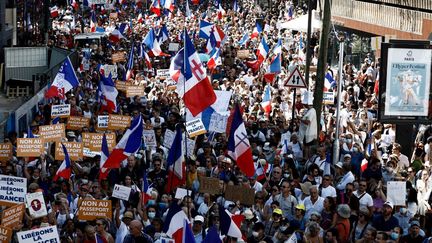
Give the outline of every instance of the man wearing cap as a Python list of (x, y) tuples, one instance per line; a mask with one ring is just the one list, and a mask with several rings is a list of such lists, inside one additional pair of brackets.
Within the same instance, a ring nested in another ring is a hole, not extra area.
[(265, 231), (265, 235), (271, 237), (273, 236), (278, 229), (280, 225), (283, 218), (283, 214), (281, 209), (279, 208), (277, 208), (273, 210), (273, 213), (271, 218), (266, 224)]
[(372, 225), (376, 230), (389, 232), (396, 227), (399, 227), (399, 223), (396, 217), (393, 216), (393, 203), (389, 201), (386, 201), (383, 206), (382, 214), (375, 217), (372, 221)]
[(342, 177), (336, 185), (336, 189), (340, 191), (344, 190), (346, 186), (349, 183), (351, 183), (356, 179), (351, 171), (351, 165), (346, 163), (338, 162), (336, 165), (336, 172), (341, 175), (343, 175)]
[(116, 221), (115, 221), (117, 229), (116, 236), (116, 243), (121, 243), (124, 241), (123, 240), (128, 233), (128, 228), (134, 217), (132, 212), (130, 211), (126, 211), (123, 215), (123, 216), (120, 221), (120, 204), (119, 201), (116, 207), (115, 216)]
[(413, 220), (410, 224), (409, 232), (410, 233), (404, 236), (399, 239), (399, 243), (419, 243), (423, 242), (424, 238), (424, 237), (420, 235), (420, 225), (419, 221), (415, 220)]
[(194, 235), (195, 241), (196, 243), (200, 243), (202, 242), (204, 238), (203, 231), (204, 217), (200, 215), (198, 215), (194, 217), (192, 229)]

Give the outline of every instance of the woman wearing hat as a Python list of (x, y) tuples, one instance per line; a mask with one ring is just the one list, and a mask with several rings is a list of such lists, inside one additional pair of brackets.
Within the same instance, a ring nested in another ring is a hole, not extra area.
[(369, 210), (366, 208), (362, 207), (359, 212), (359, 216), (357, 221), (355, 223), (354, 221), (353, 227), (350, 234), (350, 238), (352, 242), (354, 242), (361, 239), (364, 235), (366, 231), (366, 230), (370, 223), (369, 220)]
[(337, 219), (335, 227), (338, 230), (339, 234), (338, 242), (342, 243), (349, 242), (349, 236), (351, 228), (349, 219), (351, 215), (351, 211), (350, 207), (346, 204), (340, 204), (337, 209)]

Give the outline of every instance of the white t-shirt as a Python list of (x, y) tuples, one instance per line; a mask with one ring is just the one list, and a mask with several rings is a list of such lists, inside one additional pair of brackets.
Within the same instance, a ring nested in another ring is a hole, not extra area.
[(372, 207), (373, 205), (373, 200), (371, 196), (371, 195), (366, 192), (365, 191), (365, 195), (361, 194), (357, 190), (356, 192), (355, 190), (354, 195), (358, 197), (359, 199), (360, 208), (365, 207)]
[(308, 219), (310, 218), (311, 213), (315, 211), (316, 212), (320, 213), (323, 211), (324, 207), (324, 198), (322, 197), (318, 197), (317, 201), (314, 203), (313, 204), (309, 195), (308, 197), (306, 197), (304, 201), (304, 205), (306, 210), (305, 218)]
[(120, 226), (117, 230), (116, 235), (116, 239), (115, 243), (122, 243), (124, 238), (128, 233), (129, 230), (128, 229), (127, 225), (122, 221)]
[(337, 197), (336, 190), (333, 186), (329, 186), (325, 188), (323, 186), (321, 189), (321, 194), (320, 196), (324, 198), (329, 197), (335, 198)]

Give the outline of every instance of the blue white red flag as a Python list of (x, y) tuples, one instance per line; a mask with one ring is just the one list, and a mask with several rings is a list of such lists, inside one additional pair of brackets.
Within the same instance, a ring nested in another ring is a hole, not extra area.
[(265, 91), (264, 94), (263, 101), (261, 103), (261, 107), (263, 108), (266, 115), (269, 116), (271, 111), (271, 92), (270, 85), (266, 85)]
[(220, 54), (220, 50), (219, 48), (215, 48), (212, 55), (207, 63), (207, 68), (211, 71), (215, 69), (218, 66), (222, 64)]
[(55, 176), (53, 177), (53, 181), (57, 181), (60, 177), (66, 180), (69, 180), (71, 175), (71, 164), (70, 160), (66, 147), (61, 143), (65, 159), (64, 157), (64, 159), (62, 163), (58, 169)]
[(184, 150), (183, 148), (184, 144), (182, 141), (182, 132), (181, 125), (177, 123), (176, 127), (176, 131), (174, 139), (168, 154), (167, 160), (168, 174), (168, 180), (166, 190), (166, 192), (172, 192), (176, 188), (181, 185), (185, 183), (186, 179), (185, 170), (185, 165)]
[(152, 52), (153, 56), (158, 56), (165, 55), (162, 51), (160, 45), (160, 44), (156, 36), (154, 29), (153, 28), (149, 30), (143, 41), (143, 44)]
[(250, 37), (251, 39), (256, 38), (258, 38), (260, 33), (262, 32), (262, 26), (258, 23), (260, 22), (256, 22), (256, 26), (254, 28), (252, 33)]
[(240, 48), (241, 47), (246, 44), (249, 39), (249, 34), (247, 30), (246, 32), (243, 36), (241, 40), (240, 40), (238, 44), (239, 44)]
[(190, 224), (188, 220), (184, 219), (183, 228), (183, 237), (182, 242), (187, 243), (196, 243), (194, 235), (191, 229)]
[(100, 75), (99, 89), (100, 93), (99, 95), (101, 107), (101, 111), (106, 111), (109, 113), (115, 112), (117, 109), (117, 105), (116, 100), (118, 93), (117, 88), (116, 90), (115, 85), (111, 77), (110, 73), (109, 76), (105, 78), (105, 75)]
[(184, 75), (183, 77), (182, 71), (184, 67), (184, 50), (183, 48), (178, 51), (178, 52), (171, 60), (169, 71), (171, 77), (174, 81), (178, 83), (181, 79), (182, 82), (184, 79)]
[(126, 72), (124, 80), (127, 81), (133, 77), (134, 58), (134, 43), (132, 43), (131, 51), (130, 51), (128, 59), (127, 67), (127, 72)]
[(69, 91), (74, 88), (79, 86), (79, 82), (69, 57), (67, 57), (60, 68), (55, 78), (50, 87), (47, 91), (45, 95), (46, 99), (47, 98), (59, 97), (60, 99), (64, 99), (64, 95)]
[(213, 28), (215, 25), (209, 22), (202, 20), (200, 20), (200, 25), (199, 38), (208, 39), (210, 38), (210, 34), (213, 29)]
[(108, 145), (106, 137), (106, 136), (104, 133), (102, 140), (101, 152), (100, 159), (100, 165), (99, 176), (99, 180), (103, 180), (103, 179), (107, 178), (107, 177), (109, 173), (109, 168), (107, 168), (105, 167), (105, 163), (107, 160), (109, 156), (109, 152)]
[(96, 32), (96, 29), (98, 25), (96, 17), (95, 12), (94, 10), (91, 11), (91, 15), (90, 24), (91, 32)]
[(171, 203), (170, 207), (169, 207), (167, 215), (165, 219), (164, 227), (163, 228), (163, 232), (169, 237), (175, 240), (173, 241), (175, 242), (183, 242), (183, 231), (184, 221), (185, 219), (188, 223), (190, 222), (186, 214), (182, 208), (176, 203)]
[(152, 187), (149, 184), (147, 177), (147, 170), (144, 170), (143, 178), (142, 191), (141, 190), (142, 196), (142, 200), (145, 205), (147, 205), (148, 200), (152, 199), (151, 198)]
[(241, 223), (241, 222), (244, 218), (244, 216), (242, 215), (234, 215), (232, 214), (227, 210), (222, 207), (219, 207), (220, 227), (221, 234), (224, 235), (240, 239), (242, 238), (242, 234), (240, 229)]

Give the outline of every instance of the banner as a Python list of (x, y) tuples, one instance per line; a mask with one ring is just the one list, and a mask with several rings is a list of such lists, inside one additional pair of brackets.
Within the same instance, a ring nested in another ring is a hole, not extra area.
[(237, 53), (237, 58), (242, 59), (248, 59), (250, 55), (250, 51), (248, 50), (238, 50)]
[(97, 130), (106, 130), (108, 128), (108, 124), (109, 116), (107, 115), (99, 115), (97, 118)]
[(45, 152), (44, 151), (44, 140), (40, 138), (18, 138), (17, 141), (17, 156), (20, 157), (39, 157), (41, 153)]
[(156, 138), (154, 130), (143, 130), (143, 138), (145, 146), (150, 147), (150, 146), (154, 147), (157, 146)]
[(134, 85), (130, 82), (125, 81), (121, 81), (117, 80), (115, 83), (116, 88), (119, 92), (120, 91), (126, 92), (128, 86), (132, 86)]
[(110, 114), (108, 120), (108, 126), (107, 126), (109, 130), (123, 130), (129, 127), (131, 122), (131, 117), (129, 116), (118, 115), (114, 115)]
[[(164, 147), (169, 148), (171, 147), (173, 141), (176, 133), (168, 129), (165, 132), (163, 144)], [(195, 148), (195, 144), (196, 144), (195, 140), (187, 138), (187, 143), (186, 141), (187, 149), (183, 146), (183, 152), (186, 153), (187, 151), (187, 156), (192, 156)], [(183, 142), (185, 138), (185, 137), (183, 134)]]
[[(63, 144), (66, 148), (69, 156), (71, 160), (76, 161), (83, 158), (83, 147), (81, 142), (63, 142)], [(55, 146), (55, 160), (60, 160), (60, 161), (64, 160), (64, 156), (65, 157), (61, 143), (57, 142)]]
[(126, 97), (130, 97), (129, 98), (137, 96), (142, 97), (144, 96), (144, 86), (138, 86), (135, 85), (131, 86), (126, 86)]
[[(100, 152), (101, 150), (103, 134), (101, 133), (83, 133), (82, 135), (83, 147), (86, 148), (90, 149), (90, 151)], [(107, 141), (107, 143), (109, 151), (110, 151), (115, 147), (116, 143), (116, 134), (114, 133), (105, 133)]]
[(51, 110), (51, 116), (52, 118), (59, 117), (68, 117), (70, 114), (70, 104), (64, 104), (62, 105), (52, 105)]
[(63, 137), (64, 139), (65, 137), (65, 124), (61, 123), (59, 123), (57, 124), (51, 125), (39, 126), (39, 134), (42, 139), (44, 139), (44, 142), (61, 142)]
[[(405, 189), (406, 185), (406, 181), (388, 181), (387, 184), (387, 201), (388, 201), (392, 202), (394, 206), (406, 206), (405, 200), (406, 198), (406, 191)], [(400, 189), (404, 188), (403, 189), (403, 190)]]
[(111, 200), (84, 200), (80, 202), (79, 201), (78, 218), (79, 220), (83, 220), (90, 221), (95, 220), (99, 218), (112, 218), (112, 204)]
[(50, 227), (45, 227), (32, 230), (17, 232), (17, 236), (18, 240), (19, 243), (32, 243), (37, 242), (56, 243), (60, 243), (60, 241), (57, 228), (56, 226), (48, 226)]
[(394, 48), (388, 48), (387, 63), (387, 69), (384, 116), (427, 116), (429, 107), (430, 78), (431, 66), (432, 50), (428, 49), (416, 49)]
[(25, 202), (25, 198), (27, 191), (27, 179), (25, 178), (10, 176), (4, 175), (0, 175), (0, 205), (4, 205), (9, 206), (14, 205), (17, 203), (23, 203)]
[(26, 208), (24, 203), (20, 203), (9, 208), (3, 210), (2, 214), (1, 225), (5, 227), (14, 228), (14, 227), (19, 225), (22, 221), (24, 214)]
[(225, 133), (229, 117), (229, 112), (224, 112), (224, 114), (220, 114), (216, 112), (214, 112), (211, 116), (209, 126), (209, 131), (220, 133)]
[(13, 230), (11, 228), (0, 225), (0, 243), (7, 243), (11, 242), (11, 238), (13, 233)]
[(47, 211), (46, 206), (42, 192), (36, 192), (34, 193), (30, 193), (26, 195), (26, 201), (27, 207), (29, 210), (30, 215), (33, 219), (43, 217), (47, 215)]
[(187, 133), (188, 133), (190, 138), (192, 138), (199, 135), (207, 133), (204, 125), (200, 118), (199, 118), (197, 119), (196, 119), (186, 122), (186, 127)]
[(80, 130), (84, 127), (89, 127), (90, 123), (90, 118), (74, 116), (70, 116), (68, 119), (67, 123), (66, 128), (70, 130)]
[[(12, 152), (13, 147), (11, 143), (0, 143), (0, 162), (6, 162), (10, 159), (11, 159), (13, 155), (13, 150)], [(2, 163), (2, 165), (7, 165), (3, 163)]]
[(112, 194), (112, 197), (118, 198), (119, 199), (128, 201), (131, 192), (131, 188), (129, 187), (124, 186), (117, 184), (115, 184)]

